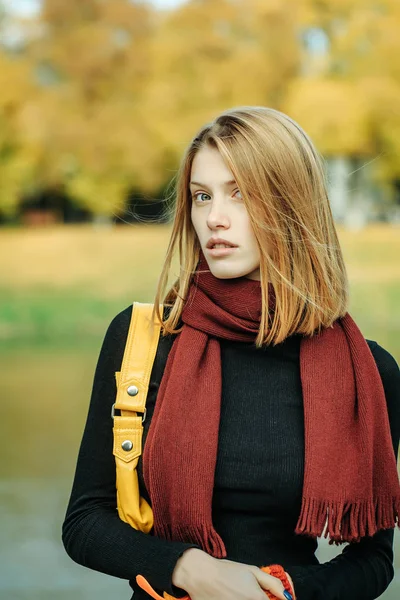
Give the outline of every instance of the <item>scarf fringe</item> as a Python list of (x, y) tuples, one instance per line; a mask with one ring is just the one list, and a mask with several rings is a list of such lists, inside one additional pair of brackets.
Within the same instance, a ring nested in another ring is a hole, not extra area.
[(154, 531), (156, 536), (172, 541), (180, 541), (188, 543), (196, 543), (207, 553), (215, 558), (226, 558), (227, 554), (223, 540), (214, 529), (208, 527), (204, 524), (192, 525), (184, 525), (186, 526), (175, 525), (172, 531), (171, 525), (164, 523), (154, 523)]
[(296, 528), (294, 533), (317, 537), (330, 537), (329, 544), (340, 544), (350, 542), (358, 542), (362, 537), (374, 535), (378, 530), (395, 528), (396, 524), (400, 528), (400, 495), (389, 497), (382, 497), (375, 499), (351, 502), (347, 501), (326, 501), (309, 498), (303, 498), (302, 508)]

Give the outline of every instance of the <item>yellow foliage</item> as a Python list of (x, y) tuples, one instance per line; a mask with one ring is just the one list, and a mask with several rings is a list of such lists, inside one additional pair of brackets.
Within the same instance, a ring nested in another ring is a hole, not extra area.
[(293, 82), (289, 89), (285, 103), (284, 110), (300, 123), (315, 142), (321, 152), (328, 155), (361, 155), (370, 153), (369, 122), (369, 104), (359, 89), (350, 83), (329, 79), (313, 79), (304, 81), (300, 79)]
[(124, 195), (127, 191), (121, 179), (109, 177), (100, 173), (96, 174), (86, 171), (68, 181), (67, 188), (72, 197), (77, 199), (81, 205), (92, 210), (95, 214), (104, 215), (119, 215), (123, 206)]
[(400, 2), (396, 0), (267, 0), (191, 0), (166, 12), (157, 12), (150, 4), (125, 0), (68, 0), (43, 0), (43, 9), (35, 23), (18, 23), (26, 32), (26, 47), (19, 53), (0, 51), (0, 212), (13, 212), (19, 195), (32, 188), (64, 183), (81, 204), (96, 213), (113, 214), (122, 206), (125, 192), (130, 186), (153, 195), (173, 177), (184, 148), (200, 126), (230, 106), (256, 104), (275, 106), (297, 119), (315, 141), (321, 152), (332, 155), (380, 157), (379, 176), (384, 182), (400, 176)]

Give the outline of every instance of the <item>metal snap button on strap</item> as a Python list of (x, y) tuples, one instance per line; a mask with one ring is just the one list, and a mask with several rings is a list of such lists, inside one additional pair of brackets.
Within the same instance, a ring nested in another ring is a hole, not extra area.
[(138, 394), (139, 390), (138, 389), (135, 385), (132, 385), (127, 388), (127, 392), (130, 396), (134, 396)]
[(126, 440), (122, 442), (121, 446), (123, 450), (128, 451), (132, 450), (133, 446), (133, 444), (130, 440)]

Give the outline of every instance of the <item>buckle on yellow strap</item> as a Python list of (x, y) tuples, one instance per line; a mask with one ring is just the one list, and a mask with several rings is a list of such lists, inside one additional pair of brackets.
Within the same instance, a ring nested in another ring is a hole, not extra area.
[[(112, 407), (111, 408), (111, 418), (114, 419), (115, 415), (115, 404), (117, 403), (113, 403)], [(145, 406), (144, 411), (142, 418), (142, 424), (145, 422), (147, 414), (147, 409)]]

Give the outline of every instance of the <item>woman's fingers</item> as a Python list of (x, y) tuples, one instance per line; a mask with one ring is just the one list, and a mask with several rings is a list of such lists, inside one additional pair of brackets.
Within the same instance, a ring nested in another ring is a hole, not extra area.
[[(249, 565), (241, 563), (237, 563), (228, 559), (217, 559), (221, 562), (225, 562), (233, 564), (236, 564), (241, 567), (245, 567), (251, 571), (251, 573), (255, 576), (257, 581), (264, 592), (264, 596), (265, 600), (269, 597), (268, 592), (272, 595), (282, 600), (290, 600), (290, 598), (295, 599), (294, 594), (290, 594), (286, 591), (284, 586), (280, 579), (266, 572), (254, 565)], [(293, 593), (294, 589), (293, 582), (289, 574), (285, 572), (291, 586)]]
[(284, 594), (285, 589), (282, 582), (277, 578), (267, 573), (256, 567), (255, 568), (251, 567), (251, 571), (255, 576), (260, 586), (267, 592), (271, 592), (275, 596), (283, 600), (289, 600), (287, 595)]

